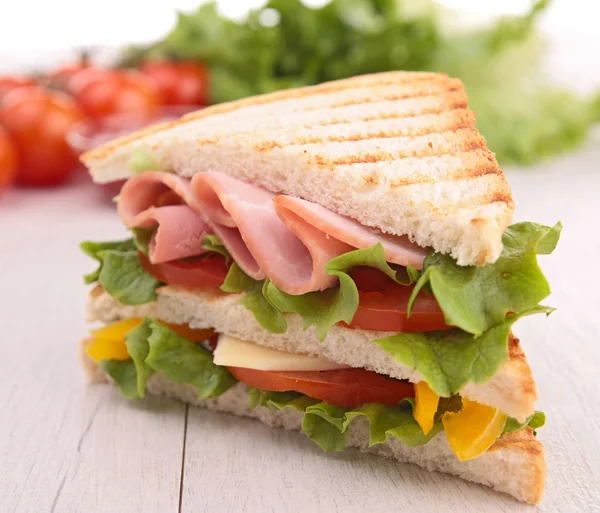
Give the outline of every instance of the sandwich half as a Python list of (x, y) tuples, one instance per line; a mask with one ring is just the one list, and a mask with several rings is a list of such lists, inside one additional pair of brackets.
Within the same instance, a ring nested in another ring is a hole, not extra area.
[(327, 452), (354, 447), (482, 483), (530, 503), (541, 501), (546, 469), (543, 447), (535, 435), (546, 419), (535, 409), (536, 389), (530, 367), (511, 326), (522, 316), (553, 311), (539, 303), (551, 293), (536, 256), (551, 253), (559, 240), (561, 224), (550, 227), (530, 222), (510, 224), (514, 208), (510, 189), (496, 159), (477, 130), (462, 83), (439, 73), (395, 72), (364, 76), (250, 98), (209, 108), (117, 140), (82, 156), (96, 183), (127, 179), (116, 201), (120, 218), (132, 235), (127, 241), (83, 242), (82, 249), (99, 264), (85, 279), (92, 285), (88, 303), (89, 320), (104, 323), (80, 344), (82, 363), (92, 380), (114, 382), (126, 398), (137, 399), (147, 394), (165, 394), (199, 406), (256, 418), (269, 425), (301, 430)]

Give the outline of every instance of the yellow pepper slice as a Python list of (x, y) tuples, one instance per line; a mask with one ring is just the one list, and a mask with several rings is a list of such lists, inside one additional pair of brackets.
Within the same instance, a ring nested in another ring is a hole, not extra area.
[(132, 318), (116, 322), (90, 332), (93, 338), (101, 339), (111, 341), (124, 341), (125, 337), (127, 333), (140, 325), (143, 319), (139, 318)]
[(460, 461), (476, 458), (486, 451), (502, 433), (507, 418), (506, 414), (497, 409), (463, 398), (461, 411), (455, 412), (446, 412), (442, 417), (442, 422), (451, 447), (453, 451)]
[(415, 419), (423, 431), (424, 434), (428, 434), (433, 427), (435, 413), (437, 412), (440, 396), (433, 391), (425, 381), (414, 384), (415, 390), (415, 407), (413, 415)]
[(93, 338), (86, 343), (85, 348), (86, 353), (95, 361), (100, 361), (106, 359), (126, 360), (131, 358), (127, 351), (125, 340), (112, 340)]

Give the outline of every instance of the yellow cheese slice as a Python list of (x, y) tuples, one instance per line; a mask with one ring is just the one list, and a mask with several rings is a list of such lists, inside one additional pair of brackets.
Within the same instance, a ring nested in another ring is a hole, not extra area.
[(257, 344), (226, 335), (221, 334), (214, 355), (214, 364), (222, 366), (232, 366), (267, 371), (319, 371), (340, 369), (349, 367), (319, 357), (285, 352), (261, 346)]

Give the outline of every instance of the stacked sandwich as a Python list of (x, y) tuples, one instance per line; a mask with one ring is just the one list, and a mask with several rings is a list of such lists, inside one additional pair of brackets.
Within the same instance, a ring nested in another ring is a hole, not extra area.
[(535, 411), (536, 389), (531, 370), (511, 326), (523, 316), (552, 311), (539, 303), (551, 293), (536, 256), (553, 252), (561, 226), (549, 227), (530, 222), (510, 224), (514, 208), (511, 192), (495, 158), (478, 131), (461, 81), (440, 74), (397, 72), (359, 77), (217, 105), (110, 143), (82, 157), (97, 183), (128, 178), (116, 200), (120, 218), (131, 233), (130, 239), (114, 242), (86, 242), (81, 246), (99, 265), (85, 280), (96, 284), (89, 295), (89, 319), (105, 323), (82, 342), (83, 363), (92, 378), (112, 381), (129, 400), (149, 394), (166, 394), (196, 405), (258, 419), (267, 424), (301, 430), (327, 452), (355, 447), (483, 483), (529, 503), (541, 500), (545, 473), (544, 450), (534, 431), (544, 424), (544, 414)]

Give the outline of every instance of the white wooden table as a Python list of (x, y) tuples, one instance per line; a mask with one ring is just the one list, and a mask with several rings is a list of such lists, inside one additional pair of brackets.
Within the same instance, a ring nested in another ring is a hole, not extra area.
[[(110, 204), (98, 200), (99, 191), (82, 182), (62, 189), (42, 191), (12, 191), (0, 199), (0, 512), (212, 512), (376, 512), (481, 512), (532, 511), (536, 509), (460, 479), (356, 453), (325, 455), (301, 434), (270, 429), (254, 421), (198, 410), (161, 398), (149, 398), (139, 403), (127, 403), (111, 386), (87, 386), (77, 362), (75, 344), (87, 331), (84, 306), (87, 292), (80, 276), (95, 265), (78, 251), (77, 244), (83, 239), (108, 239), (126, 235)], [(547, 412), (548, 424), (538, 433), (547, 450), (548, 472), (545, 499), (539, 511), (574, 512), (600, 511), (600, 138), (596, 137), (584, 151), (532, 169), (508, 172), (517, 205), (517, 219), (551, 223), (562, 219), (566, 229), (554, 255), (541, 258), (555, 294), (545, 302), (559, 308), (548, 320), (541, 316), (521, 320), (516, 327), (537, 380), (540, 399), (537, 407)]]

